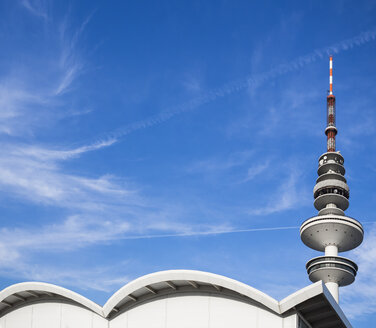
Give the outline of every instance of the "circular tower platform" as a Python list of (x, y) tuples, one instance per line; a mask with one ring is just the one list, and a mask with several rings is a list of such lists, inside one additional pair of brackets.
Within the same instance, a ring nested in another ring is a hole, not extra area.
[(312, 259), (306, 263), (306, 267), (309, 277), (312, 282), (316, 282), (321, 280), (326, 283), (331, 282), (336, 283), (340, 286), (346, 286), (354, 282), (357, 272), (358, 268), (356, 264), (352, 261), (348, 259), (343, 257), (333, 256), (321, 256)]
[(364, 233), (362, 225), (356, 220), (347, 216), (326, 214), (328, 215), (315, 216), (302, 223), (300, 230), (301, 238), (304, 244), (313, 249), (319, 251), (325, 251), (325, 246), (334, 245), (338, 247), (338, 251), (341, 252), (348, 251), (357, 247), (362, 243)]

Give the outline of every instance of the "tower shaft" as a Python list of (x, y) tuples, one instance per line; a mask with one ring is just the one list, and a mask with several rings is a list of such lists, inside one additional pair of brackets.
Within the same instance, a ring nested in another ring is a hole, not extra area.
[(328, 289), (338, 304), (339, 302), (339, 287), (338, 283), (332, 282), (326, 282), (325, 284)]

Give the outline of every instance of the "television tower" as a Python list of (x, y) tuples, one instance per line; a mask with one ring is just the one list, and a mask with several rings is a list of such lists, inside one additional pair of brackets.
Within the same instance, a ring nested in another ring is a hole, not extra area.
[(364, 231), (362, 225), (355, 219), (345, 216), (344, 211), (349, 207), (349, 189), (345, 177), (344, 158), (336, 148), (335, 140), (337, 132), (335, 116), (335, 97), (333, 93), (333, 73), (332, 56), (330, 56), (330, 73), (329, 82), (330, 88), (327, 97), (327, 125), (325, 132), (327, 139), (327, 151), (319, 157), (316, 184), (313, 191), (314, 197), (314, 206), (318, 211), (318, 215), (309, 219), (302, 223), (300, 230), (301, 239), (306, 246), (318, 251), (325, 252), (324, 256), (315, 257), (307, 262), (306, 267), (311, 282), (322, 280), (338, 303), (339, 299), (339, 287), (348, 285), (354, 282), (358, 267), (354, 262), (344, 257), (340, 257), (337, 253), (351, 250), (362, 244)]

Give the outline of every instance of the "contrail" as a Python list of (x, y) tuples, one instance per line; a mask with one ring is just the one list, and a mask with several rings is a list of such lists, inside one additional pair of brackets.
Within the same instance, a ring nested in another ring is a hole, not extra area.
[[(118, 239), (127, 240), (152, 239), (162, 238), (185, 237), (208, 236), (212, 235), (231, 234), (239, 233), (258, 232), (277, 231), (288, 230), (292, 230), (299, 229), (301, 226), (285, 226), (283, 227), (266, 227), (260, 228), (238, 229), (203, 231), (171, 234), (153, 234), (143, 235), (125, 236)], [(360, 222), (363, 224), (375, 224), (376, 221), (368, 221), (366, 222)]]
[(255, 87), (260, 85), (268, 80), (285, 74), (289, 72), (295, 71), (322, 58), (331, 54), (335, 54), (361, 46), (372, 41), (376, 40), (376, 27), (361, 33), (354, 37), (343, 40), (327, 47), (317, 49), (306, 55), (298, 57), (287, 63), (281, 64), (266, 72), (255, 75), (248, 76), (228, 83), (201, 96), (184, 103), (163, 111), (146, 119), (138, 121), (116, 130), (106, 135), (105, 139), (116, 140), (133, 132), (160, 124), (178, 115), (231, 94), (238, 92), (250, 87)]
[(253, 228), (248, 229), (218, 230), (211, 231), (195, 232), (180, 233), (172, 234), (153, 234), (145, 235), (125, 236), (119, 239), (127, 240), (144, 239), (164, 238), (183, 237), (204, 236), (224, 234), (242, 233), (251, 232), (275, 231), (284, 230), (298, 229), (300, 226), (287, 226), (285, 227), (275, 227)]

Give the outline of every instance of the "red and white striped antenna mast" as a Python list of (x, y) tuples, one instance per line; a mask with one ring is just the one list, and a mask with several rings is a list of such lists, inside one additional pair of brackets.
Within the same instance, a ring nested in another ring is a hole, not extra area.
[(335, 114), (335, 97), (333, 94), (333, 56), (330, 56), (329, 61), (329, 87), (330, 85), (329, 94), (327, 97), (327, 126), (325, 130), (325, 134), (327, 135), (327, 152), (336, 152), (336, 144), (335, 139), (337, 132)]
[(329, 94), (332, 95), (333, 93), (333, 58), (334, 57), (330, 56), (329, 61), (329, 70), (330, 74), (329, 79), (330, 89)]

